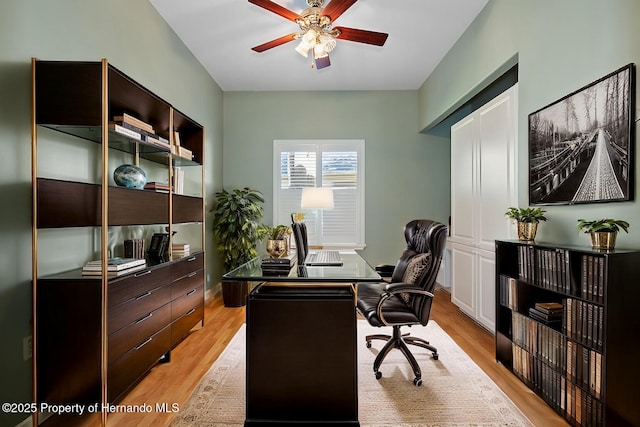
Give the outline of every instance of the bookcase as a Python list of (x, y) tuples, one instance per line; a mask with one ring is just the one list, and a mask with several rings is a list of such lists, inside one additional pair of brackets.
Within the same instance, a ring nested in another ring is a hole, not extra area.
[[(568, 421), (571, 425), (600, 426), (640, 426), (640, 406), (637, 401), (640, 388), (640, 373), (636, 361), (640, 355), (640, 345), (636, 334), (640, 327), (640, 312), (637, 305), (640, 300), (640, 250), (621, 250), (599, 251), (588, 248), (508, 241), (496, 241), (496, 358)], [(533, 316), (530, 310), (546, 303), (557, 303), (561, 305), (556, 319)]]
[[(170, 361), (170, 351), (199, 323), (204, 322), (205, 251), (204, 244), (204, 128), (196, 122), (110, 64), (106, 59), (93, 62), (33, 60), (32, 66), (33, 293), (34, 381), (34, 402), (51, 404), (98, 404), (100, 408), (116, 404), (156, 363)], [(108, 274), (109, 258), (128, 256), (124, 241), (135, 237), (138, 250), (144, 241), (146, 265), (121, 275)], [(151, 184), (143, 189), (116, 184), (114, 169), (121, 164), (133, 165), (143, 170)], [(64, 256), (65, 242), (80, 234), (89, 244), (75, 247), (75, 256)], [(150, 258), (148, 251), (155, 236), (166, 236), (161, 252)], [(83, 274), (83, 264), (100, 259), (97, 275)], [(34, 422), (56, 418), (50, 414), (36, 414)], [(105, 425), (108, 410), (102, 409), (97, 415)], [(55, 164), (62, 159), (65, 164), (61, 171), (55, 171)]]

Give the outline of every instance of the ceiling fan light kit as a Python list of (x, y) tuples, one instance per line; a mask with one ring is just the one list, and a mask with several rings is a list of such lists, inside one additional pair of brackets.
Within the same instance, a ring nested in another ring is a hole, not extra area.
[(301, 40), (295, 50), (302, 56), (307, 57), (312, 50), (316, 68), (321, 69), (330, 65), (329, 54), (337, 45), (336, 39), (342, 39), (362, 43), (383, 46), (389, 34), (344, 27), (332, 27), (332, 23), (358, 0), (331, 0), (327, 6), (323, 8), (324, 0), (307, 0), (308, 8), (298, 14), (277, 4), (270, 0), (248, 0), (249, 2), (268, 10), (296, 23), (300, 27), (301, 33), (293, 33), (252, 48), (256, 52), (262, 52), (293, 40)]

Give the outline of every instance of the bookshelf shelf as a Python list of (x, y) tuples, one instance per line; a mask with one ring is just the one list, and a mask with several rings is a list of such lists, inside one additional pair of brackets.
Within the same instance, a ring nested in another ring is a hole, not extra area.
[(640, 373), (634, 361), (640, 354), (640, 345), (633, 332), (640, 329), (640, 317), (636, 304), (640, 299), (640, 289), (636, 279), (640, 274), (640, 251), (633, 250), (597, 251), (582, 247), (549, 245), (516, 241), (496, 241), (496, 358), (560, 414), (572, 425), (615, 426), (640, 425), (640, 408), (637, 404), (637, 392), (640, 381)]
[[(205, 255), (204, 248), (204, 128), (107, 62), (45, 61), (32, 59), (33, 111), (32, 158), (34, 238), (33, 273), (34, 402), (115, 404), (160, 360), (170, 360), (170, 352), (196, 324), (204, 320)], [(154, 183), (144, 191), (115, 186), (112, 176), (115, 168), (122, 163), (140, 165)], [(64, 262), (51, 262), (52, 251), (40, 250), (39, 242), (63, 239), (91, 240), (85, 246), (90, 253), (67, 257)], [(107, 258), (132, 256), (128, 252), (147, 257), (145, 263), (121, 274), (105, 271)], [(58, 168), (38, 166), (56, 163), (46, 159), (38, 160), (38, 148), (47, 145), (59, 159), (68, 158), (69, 164)], [(150, 250), (154, 235), (163, 240), (160, 256), (143, 255), (142, 248)], [(99, 259), (101, 271), (86, 273), (79, 263)], [(39, 274), (41, 264), (55, 267), (57, 271)], [(183, 168), (188, 169), (189, 184), (185, 185)], [(171, 240), (176, 232), (180, 242)], [(40, 233), (44, 229), (59, 230)]]

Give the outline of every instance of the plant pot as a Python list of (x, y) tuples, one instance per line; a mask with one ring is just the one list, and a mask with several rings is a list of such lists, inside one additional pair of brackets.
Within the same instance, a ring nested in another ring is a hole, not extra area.
[(288, 250), (287, 240), (274, 240), (270, 239), (266, 241), (266, 248), (267, 252), (271, 258), (279, 258), (287, 254)]
[(614, 249), (616, 240), (617, 232), (608, 232), (590, 232), (591, 246), (595, 249)]
[(241, 307), (246, 305), (247, 299), (249, 292), (249, 282), (245, 281), (222, 281), (222, 290), (223, 302), (225, 307)]
[(538, 223), (534, 223), (518, 222), (517, 225), (517, 231), (518, 239), (522, 241), (533, 241), (536, 235)]

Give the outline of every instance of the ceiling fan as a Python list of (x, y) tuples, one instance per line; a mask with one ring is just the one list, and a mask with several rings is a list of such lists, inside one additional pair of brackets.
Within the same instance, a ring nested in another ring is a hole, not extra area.
[(307, 58), (310, 50), (312, 51), (316, 69), (321, 69), (330, 66), (329, 52), (336, 46), (336, 39), (340, 39), (380, 46), (383, 46), (389, 34), (339, 26), (333, 27), (332, 23), (358, 0), (330, 0), (327, 6), (323, 8), (324, 0), (306, 0), (309, 7), (298, 14), (270, 0), (249, 0), (247, 1), (281, 16), (297, 24), (302, 32), (295, 32), (251, 48), (255, 51), (260, 53), (270, 49), (294, 40), (300, 40), (300, 44), (296, 47), (296, 51)]

